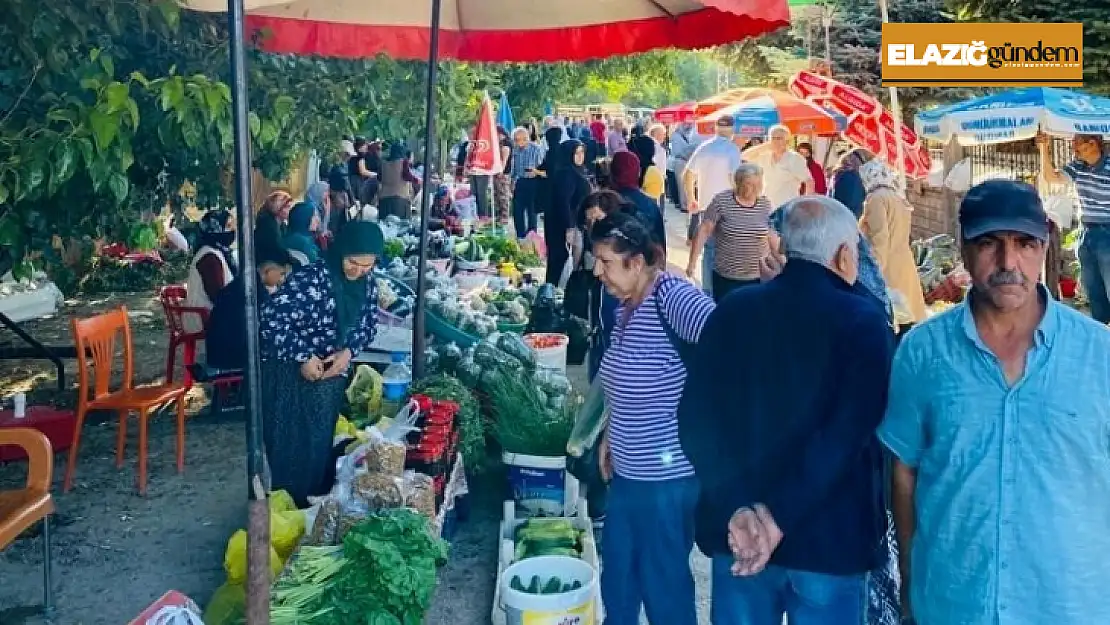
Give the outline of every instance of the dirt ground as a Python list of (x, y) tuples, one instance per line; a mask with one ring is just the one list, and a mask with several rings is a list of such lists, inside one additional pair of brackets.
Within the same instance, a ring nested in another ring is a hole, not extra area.
[[(137, 428), (131, 427), (126, 465), (117, 471), (114, 464), (114, 418), (85, 425), (74, 490), (60, 493), (66, 455), (56, 455), (54, 476), (58, 513), (53, 534), (54, 585), (57, 609), (54, 625), (123, 625), (170, 588), (181, 591), (203, 605), (224, 579), (222, 560), (227, 538), (245, 524), (246, 504), (244, 423), (233, 414), (216, 420), (203, 411), (207, 401), (201, 388), (192, 393), (186, 439), (186, 469), (181, 476), (174, 471), (173, 419), (162, 415), (151, 420), (148, 495), (140, 498), (135, 491)], [(441, 571), (435, 599), (425, 622), (432, 625), (489, 623), (496, 574), (497, 528), (506, 481), (496, 473), (470, 484), (470, 515), (454, 535), (449, 564)], [(47, 344), (71, 344), (69, 316), (87, 316), (123, 304), (131, 312), (137, 383), (159, 382), (164, 376), (166, 336), (161, 308), (153, 294), (123, 294), (67, 303), (58, 316), (24, 325)], [(43, 622), (32, 609), (42, 598), (42, 542), (38, 535), (23, 538), (0, 553), (0, 625), (38, 625)], [(51, 363), (44, 361), (0, 362), (0, 400), (18, 391), (29, 392), (29, 404), (74, 405), (76, 374), (73, 360), (65, 363), (69, 392), (58, 395)], [(707, 624), (707, 561), (696, 554), (692, 557), (699, 590), (699, 616)], [(17, 486), (25, 478), (23, 463), (0, 465), (0, 490)], [(671, 241), (682, 241), (682, 220), (668, 218)], [(676, 246), (669, 254), (673, 264), (685, 266), (685, 250)], [(577, 387), (584, 384), (585, 372), (573, 367), (570, 373)]]

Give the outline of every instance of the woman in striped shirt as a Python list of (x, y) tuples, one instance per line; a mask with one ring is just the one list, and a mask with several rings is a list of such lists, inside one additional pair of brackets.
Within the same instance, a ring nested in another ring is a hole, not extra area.
[(706, 241), (712, 236), (716, 242), (716, 253), (712, 270), (712, 294), (719, 303), (731, 290), (760, 283), (760, 262), (773, 249), (778, 249), (777, 234), (769, 227), (768, 218), (773, 209), (767, 198), (763, 196), (762, 170), (757, 164), (745, 162), (733, 174), (733, 188), (715, 195), (708, 206), (692, 245), (686, 273), (691, 278), (698, 273), (698, 261)]
[(616, 325), (599, 368), (610, 418), (599, 449), (602, 475), (610, 481), (602, 545), (603, 568), (601, 586), (607, 625), (638, 625), (642, 605), (652, 624), (697, 625), (694, 586), (688, 560), (694, 541), (694, 509), (699, 489), (692, 468), (680, 448), (676, 413), (687, 375), (681, 352), (696, 342), (714, 305), (698, 288), (680, 277), (667, 274), (660, 264), (663, 252), (646, 226), (636, 217), (616, 213), (598, 221), (591, 230), (595, 275), (621, 303), (616, 314)]

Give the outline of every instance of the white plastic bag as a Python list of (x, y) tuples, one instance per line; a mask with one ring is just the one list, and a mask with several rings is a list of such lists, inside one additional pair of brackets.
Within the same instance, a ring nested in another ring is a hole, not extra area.
[(558, 282), (558, 288), (565, 289), (575, 265), (574, 259), (574, 255), (568, 244), (567, 247), (568, 257), (563, 266)]
[(971, 187), (971, 162), (969, 158), (964, 158), (954, 165), (952, 169), (944, 179), (944, 186), (956, 193), (966, 193)]

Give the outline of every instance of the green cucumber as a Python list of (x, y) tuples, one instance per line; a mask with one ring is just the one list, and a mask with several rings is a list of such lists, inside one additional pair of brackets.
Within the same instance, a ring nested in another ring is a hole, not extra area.
[(530, 583), (525, 592), (532, 594), (539, 594), (540, 588), (540, 580), (538, 575), (534, 575), (532, 578)]
[(510, 588), (517, 591), (522, 592), (526, 592), (526, 590), (522, 583), (520, 578), (518, 575), (514, 575), (510, 583)]
[(557, 594), (561, 591), (562, 585), (561, 580), (557, 577), (553, 577), (548, 580), (541, 593), (542, 594)]

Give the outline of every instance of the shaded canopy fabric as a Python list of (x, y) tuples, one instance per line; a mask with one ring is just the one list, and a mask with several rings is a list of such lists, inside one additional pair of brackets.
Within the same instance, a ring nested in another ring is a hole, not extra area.
[(722, 107), (697, 120), (698, 133), (711, 134), (719, 118), (725, 115), (734, 116), (736, 132), (743, 136), (765, 136), (772, 126), (779, 124), (786, 126), (795, 134), (818, 135), (832, 135), (844, 129), (846, 120), (843, 116), (781, 91), (765, 90), (750, 90), (744, 99), (736, 103)]
[(947, 142), (953, 135), (961, 145), (972, 145), (1002, 143), (1032, 138), (1039, 131), (1060, 135), (1089, 134), (1110, 137), (1110, 98), (1101, 97), (1079, 91), (1047, 87), (1033, 87), (1007, 90), (919, 113), (914, 120), (917, 132), (926, 138)]
[(653, 116), (656, 121), (666, 124), (672, 124), (695, 120), (695, 110), (697, 103), (692, 101), (676, 104), (668, 105), (654, 111)]
[[(440, 58), (488, 62), (535, 62), (578, 61), (670, 47), (693, 49), (741, 40), (779, 29), (789, 24), (787, 0), (562, 0), (554, 4), (547, 0), (443, 0), (441, 13)], [(262, 32), (262, 48), (271, 52), (361, 59), (383, 53), (395, 59), (427, 59), (430, 40), (431, 0), (299, 0), (291, 3), (277, 0), (243, 0), (248, 13), (247, 28)], [(178, 0), (193, 10), (226, 12), (227, 0)]]

